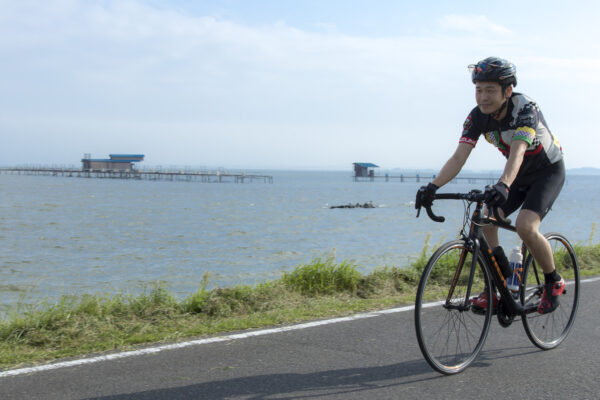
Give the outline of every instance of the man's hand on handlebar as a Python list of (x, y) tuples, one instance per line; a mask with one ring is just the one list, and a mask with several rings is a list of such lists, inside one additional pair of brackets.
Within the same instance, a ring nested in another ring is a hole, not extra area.
[(508, 198), (510, 188), (503, 181), (498, 181), (495, 185), (487, 186), (485, 192), (486, 202), (489, 212), (493, 214), (497, 221), (507, 225), (511, 223), (510, 219), (506, 219), (500, 212), (500, 208), (505, 204)]
[(430, 182), (427, 186), (423, 186), (417, 191), (415, 203), (415, 209), (419, 209), (423, 207), (427, 208), (431, 206), (433, 202), (435, 197), (434, 197), (437, 190), (438, 186)]
[(487, 186), (485, 191), (486, 197), (486, 201), (487, 205), (491, 208), (497, 207), (501, 207), (507, 201), (509, 192), (509, 187), (503, 181), (498, 181), (496, 184)]

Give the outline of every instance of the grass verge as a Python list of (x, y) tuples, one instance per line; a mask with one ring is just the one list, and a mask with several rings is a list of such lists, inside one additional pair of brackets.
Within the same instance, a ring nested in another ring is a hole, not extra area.
[[(60, 302), (11, 312), (6, 319), (0, 321), (0, 368), (11, 368), (50, 361), (56, 359), (106, 351), (131, 349), (143, 344), (159, 342), (172, 342), (188, 338), (336, 316), (413, 303), (420, 274), (428, 258), (426, 245), (421, 256), (407, 268), (381, 267), (366, 275), (359, 273), (356, 265), (347, 261), (336, 263), (333, 257), (318, 258), (305, 265), (299, 265), (292, 271), (284, 273), (281, 279), (252, 286), (239, 286), (207, 290), (208, 275), (204, 276), (197, 291), (183, 300), (177, 300), (164, 288), (157, 286), (140, 295), (62, 297)], [(582, 276), (600, 275), (600, 244), (576, 247)]]

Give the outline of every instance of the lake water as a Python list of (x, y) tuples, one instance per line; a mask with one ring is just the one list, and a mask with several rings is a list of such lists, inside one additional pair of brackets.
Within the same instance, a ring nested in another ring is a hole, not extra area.
[[(416, 220), (413, 199), (420, 182), (353, 182), (350, 172), (260, 171), (274, 176), (273, 185), (258, 181), (248, 184), (167, 182), (0, 175), (0, 312), (17, 303), (36, 303), (43, 299), (53, 301), (63, 294), (107, 294), (119, 292), (135, 293), (159, 281), (181, 299), (196, 290), (204, 273), (209, 271), (211, 286), (250, 284), (280, 278), (282, 271), (333, 253), (338, 261), (353, 259), (364, 273), (382, 265), (405, 266), (420, 253), (429, 234), (431, 245), (455, 238), (462, 224), (463, 206), (461, 202), (436, 202), (436, 212), (447, 217), (444, 224), (431, 222), (425, 215)], [(568, 176), (566, 184), (554, 208), (542, 225), (544, 231), (561, 231), (575, 243), (587, 243), (600, 211), (600, 176)], [(483, 182), (475, 184), (457, 183), (449, 184), (440, 191), (458, 192), (485, 186)], [(377, 206), (373, 209), (329, 209), (331, 205), (369, 202)], [(506, 247), (519, 243), (515, 235), (506, 235), (501, 238)]]

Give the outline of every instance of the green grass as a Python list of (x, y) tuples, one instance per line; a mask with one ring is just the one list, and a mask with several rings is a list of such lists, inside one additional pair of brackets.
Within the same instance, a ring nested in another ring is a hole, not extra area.
[[(172, 342), (188, 338), (336, 316), (412, 303), (420, 275), (429, 257), (427, 242), (421, 256), (407, 267), (386, 266), (378, 268), (366, 275), (359, 272), (359, 267), (350, 261), (336, 262), (333, 257), (318, 258), (283, 274), (281, 279), (256, 285), (208, 289), (209, 275), (202, 276), (197, 292), (180, 301), (161, 286), (156, 286), (139, 295), (127, 295), (63, 297), (55, 304), (44, 303), (35, 307), (21, 307), (8, 313), (7, 317), (0, 321), (0, 369), (46, 362), (61, 358), (106, 351), (130, 349), (143, 344), (158, 342)], [(576, 245), (582, 276), (600, 275), (600, 245)]]

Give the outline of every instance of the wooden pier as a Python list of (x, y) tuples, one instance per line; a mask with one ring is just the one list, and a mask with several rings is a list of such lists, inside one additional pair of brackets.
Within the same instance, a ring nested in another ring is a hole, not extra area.
[[(398, 175), (391, 175), (388, 173), (383, 174), (383, 175), (375, 173), (375, 169), (380, 167), (378, 165), (368, 162), (353, 162), (354, 173), (353, 180), (356, 182), (371, 182), (383, 180), (386, 182), (396, 181), (403, 182), (421, 182), (421, 178), (426, 182), (434, 180), (436, 175), (429, 176), (423, 175), (413, 170), (410, 173), (415, 175), (406, 175), (402, 173)], [(458, 176), (451, 181), (452, 183), (465, 182), (471, 184), (482, 182), (492, 184), (497, 183), (498, 177), (488, 176), (474, 176), (470, 177), (462, 176)]]
[[(424, 176), (419, 174), (411, 175), (406, 175), (402, 174), (393, 176), (385, 174), (387, 175), (372, 175), (363, 177), (353, 176), (354, 182), (366, 182), (381, 181), (390, 182), (394, 181), (401, 182), (422, 182), (420, 181), (428, 182), (434, 179), (436, 175), (428, 176)], [(468, 177), (458, 176), (451, 181), (451, 183), (476, 183), (481, 182), (489, 184), (493, 184), (497, 182), (499, 178), (497, 177)]]
[(263, 175), (240, 173), (230, 173), (222, 171), (217, 171), (213, 172), (209, 171), (175, 170), (85, 170), (67, 167), (63, 168), (59, 167), (4, 167), (0, 169), (0, 173), (21, 175), (50, 176), (87, 178), (120, 179), (128, 179), (162, 181), (178, 181), (193, 182), (216, 183), (230, 182), (237, 183), (250, 183), (256, 181), (261, 181), (265, 183), (273, 183), (273, 177), (268, 175)]

